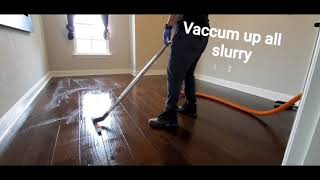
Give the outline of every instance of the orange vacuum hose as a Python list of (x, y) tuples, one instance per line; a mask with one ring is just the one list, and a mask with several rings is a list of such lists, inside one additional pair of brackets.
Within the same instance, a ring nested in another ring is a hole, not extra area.
[[(281, 112), (285, 110), (295, 103), (301, 99), (302, 93), (294, 97), (284, 104), (274, 109), (265, 111), (259, 111), (242, 106), (226, 100), (218, 97), (209, 95), (202, 93), (196, 93), (196, 97), (198, 97), (206, 99), (212, 101), (216, 101), (221, 103), (232, 107), (241, 111), (243, 111), (253, 115), (264, 116), (270, 115)], [(184, 96), (184, 92), (182, 91), (181, 93), (183, 97)]]

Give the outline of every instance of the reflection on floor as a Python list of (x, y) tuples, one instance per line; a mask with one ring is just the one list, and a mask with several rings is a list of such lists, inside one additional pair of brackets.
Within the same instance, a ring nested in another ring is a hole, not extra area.
[[(254, 117), (221, 104), (200, 99), (198, 101), (198, 118), (194, 120), (179, 114), (179, 122), (180, 128), (174, 131), (154, 130), (148, 126), (148, 119), (158, 115), (163, 109), (166, 96), (166, 76), (145, 76), (115, 110), (100, 124), (107, 127), (100, 137), (96, 134), (90, 119), (102, 115), (132, 79), (132, 75), (105, 75), (101, 76), (69, 77), (52, 78), (49, 83), (42, 91), (22, 118), (26, 118), (25, 122), (0, 157), (0, 165), (219, 165), (266, 164), (280, 165), (282, 160), (295, 115), (295, 111), (287, 111), (267, 117)], [(204, 82), (197, 81), (197, 92), (203, 92), (221, 97), (258, 110), (264, 110), (273, 108), (273, 102), (268, 100), (237, 91)], [(183, 104), (183, 98), (179, 103)]]

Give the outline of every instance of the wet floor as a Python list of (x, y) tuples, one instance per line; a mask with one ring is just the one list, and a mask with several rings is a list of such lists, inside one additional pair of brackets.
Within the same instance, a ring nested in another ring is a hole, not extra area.
[[(134, 77), (130, 75), (105, 75), (100, 76), (66, 77), (52, 78), (48, 84), (41, 92), (25, 114), (20, 118), (25, 118), (24, 122), (0, 157), (0, 165), (87, 165), (91, 166), (98, 165), (194, 165), (271, 164), (281, 165), (282, 160), (296, 111), (287, 111), (267, 117), (254, 117), (221, 104), (200, 99), (198, 101), (198, 118), (194, 120), (179, 114), (179, 129), (172, 131), (154, 130), (148, 126), (148, 119), (156, 116), (163, 111), (166, 94), (166, 76), (145, 76), (101, 124), (106, 127), (100, 137), (95, 131), (91, 119), (102, 115), (121, 93)], [(237, 91), (203, 82), (197, 81), (197, 91), (203, 92), (225, 98), (234, 102), (259, 110), (264, 110), (273, 108), (273, 102), (268, 100)], [(179, 103), (183, 102), (182, 98)]]

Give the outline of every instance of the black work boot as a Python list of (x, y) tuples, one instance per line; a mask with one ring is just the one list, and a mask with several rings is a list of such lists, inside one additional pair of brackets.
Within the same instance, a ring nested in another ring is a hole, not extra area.
[(149, 125), (153, 128), (174, 128), (178, 127), (177, 118), (177, 112), (175, 111), (165, 111), (158, 116), (158, 117), (151, 119), (149, 119)]
[(197, 107), (196, 103), (191, 103), (185, 102), (182, 107), (180, 105), (177, 111), (178, 112), (182, 114), (186, 115), (192, 118), (197, 118)]

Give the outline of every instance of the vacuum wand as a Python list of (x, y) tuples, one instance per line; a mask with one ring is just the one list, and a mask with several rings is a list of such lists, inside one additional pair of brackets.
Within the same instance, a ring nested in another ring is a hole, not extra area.
[(146, 65), (145, 66), (131, 82), (127, 87), (116, 100), (115, 103), (112, 104), (105, 114), (101, 117), (100, 117), (93, 119), (93, 123), (96, 124), (99, 122), (104, 120), (109, 114), (118, 104), (128, 93), (143, 76), (148, 69), (157, 61), (165, 50), (171, 43), (171, 40), (168, 45), (163, 47)]

